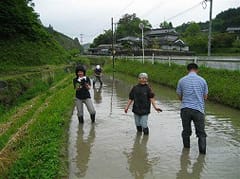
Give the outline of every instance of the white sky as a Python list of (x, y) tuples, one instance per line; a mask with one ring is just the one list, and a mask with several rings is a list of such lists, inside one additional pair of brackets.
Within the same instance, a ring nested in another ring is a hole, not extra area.
[[(111, 29), (111, 19), (113, 16), (114, 23), (119, 21), (120, 18), (125, 14), (131, 14), (136, 13), (136, 16), (142, 19), (149, 21), (153, 28), (158, 28), (160, 23), (165, 20), (172, 23), (174, 27), (191, 21), (200, 22), (204, 22), (209, 20), (209, 16), (210, 2), (206, 2), (207, 6), (205, 10), (201, 4), (205, 0), (131, 0), (32, 0), (35, 4), (34, 10), (40, 15), (40, 19), (45, 27), (51, 24), (55, 30), (64, 34), (72, 38), (76, 37), (80, 40), (81, 44), (88, 43), (92, 43), (93, 39), (106, 30)], [(214, 18), (217, 14), (230, 8), (235, 8), (240, 7), (240, 0), (213, 0), (212, 18)]]

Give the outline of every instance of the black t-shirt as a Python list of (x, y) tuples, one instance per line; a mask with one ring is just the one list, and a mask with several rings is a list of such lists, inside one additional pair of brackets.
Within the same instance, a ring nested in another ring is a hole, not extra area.
[(134, 86), (130, 92), (129, 95), (129, 99), (133, 100), (134, 101), (133, 106), (132, 112), (137, 113), (135, 114), (142, 115), (149, 114), (150, 112), (151, 103), (150, 98), (152, 98), (154, 97), (154, 93), (153, 93), (151, 88), (147, 84), (141, 85), (143, 84), (139, 84), (135, 86)]
[(80, 80), (77, 79), (79, 78), (74, 78), (73, 81), (74, 89), (76, 89), (76, 98), (80, 99), (84, 99), (91, 98), (89, 90), (85, 87), (85, 85), (87, 82), (90, 86), (91, 84), (91, 82), (89, 77), (85, 77)]

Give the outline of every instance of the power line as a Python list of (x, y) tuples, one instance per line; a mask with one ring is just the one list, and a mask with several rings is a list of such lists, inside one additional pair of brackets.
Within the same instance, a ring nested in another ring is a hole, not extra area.
[(115, 17), (120, 15), (127, 9), (136, 1), (134, 0), (131, 1), (127, 4), (125, 5), (123, 9), (118, 12), (115, 16)]
[(144, 13), (143, 14), (142, 16), (144, 17), (149, 15), (150, 14), (154, 12), (155, 9), (156, 11), (159, 7), (164, 5), (165, 4), (161, 2), (159, 3), (156, 5), (155, 5), (150, 9)]
[(165, 20), (168, 21), (169, 21), (184, 14), (194, 9), (200, 5), (202, 5), (202, 1), (193, 6), (175, 15)]

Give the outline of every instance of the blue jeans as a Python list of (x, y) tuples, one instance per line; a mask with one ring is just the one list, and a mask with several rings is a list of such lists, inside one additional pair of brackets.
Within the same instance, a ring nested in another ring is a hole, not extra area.
[(148, 119), (148, 114), (144, 115), (140, 115), (134, 114), (135, 121), (135, 125), (138, 126), (142, 126), (142, 128), (147, 128), (148, 127), (147, 123)]

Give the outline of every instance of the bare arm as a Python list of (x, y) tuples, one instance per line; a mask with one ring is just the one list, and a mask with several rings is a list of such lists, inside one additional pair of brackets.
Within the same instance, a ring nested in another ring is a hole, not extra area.
[(207, 100), (208, 99), (208, 95), (206, 95), (208, 94), (204, 95), (204, 100)]
[(182, 100), (182, 96), (178, 94), (178, 97), (181, 102)]
[(124, 110), (125, 112), (126, 113), (127, 113), (129, 108), (133, 101), (134, 100), (129, 99), (127, 104)]
[(162, 108), (161, 110), (156, 104), (155, 98), (150, 98), (152, 104), (154, 108), (157, 112), (162, 112)]

